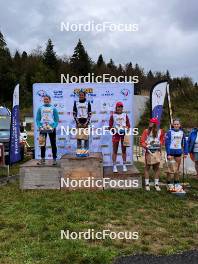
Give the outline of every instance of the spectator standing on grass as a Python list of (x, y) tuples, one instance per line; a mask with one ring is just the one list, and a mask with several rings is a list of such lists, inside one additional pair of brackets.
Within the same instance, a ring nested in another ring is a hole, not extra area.
[(191, 156), (191, 157), (195, 163), (195, 167), (197, 175), (198, 178), (198, 128), (194, 128), (190, 133), (189, 137), (188, 138), (188, 150)]
[(163, 130), (159, 128), (159, 122), (157, 118), (151, 118), (150, 120), (148, 129), (145, 129), (141, 137), (141, 146), (144, 148), (145, 152), (145, 168), (144, 172), (145, 180), (145, 187), (146, 191), (150, 191), (149, 176), (149, 172), (151, 167), (153, 168), (154, 174), (154, 185), (156, 190), (159, 191), (161, 190), (159, 186), (160, 163), (161, 157), (161, 148), (164, 143), (164, 132)]

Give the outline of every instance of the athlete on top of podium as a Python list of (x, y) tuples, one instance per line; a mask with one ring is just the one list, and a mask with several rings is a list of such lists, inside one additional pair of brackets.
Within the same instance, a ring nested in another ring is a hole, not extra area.
[(89, 155), (89, 142), (88, 127), (90, 122), (91, 116), (91, 106), (90, 102), (86, 100), (86, 92), (85, 92), (81, 89), (79, 93), (79, 101), (74, 101), (73, 111), (73, 115), (76, 123), (77, 133), (76, 137), (77, 139), (77, 146), (76, 155), (80, 157), (84, 157)]

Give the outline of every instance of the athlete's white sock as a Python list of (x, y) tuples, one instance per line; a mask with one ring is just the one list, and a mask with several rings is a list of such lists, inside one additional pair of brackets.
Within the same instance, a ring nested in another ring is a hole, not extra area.
[(149, 185), (149, 179), (145, 179), (145, 185)]
[(155, 179), (155, 185), (159, 185), (159, 179)]

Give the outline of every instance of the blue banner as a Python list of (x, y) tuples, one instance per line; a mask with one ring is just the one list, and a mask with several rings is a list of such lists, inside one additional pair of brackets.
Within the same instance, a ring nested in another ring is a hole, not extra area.
[(17, 162), (21, 160), (20, 145), (20, 124), (19, 105), (19, 86), (18, 84), (15, 88), (13, 96), (13, 107), (11, 113), (11, 120), (10, 139), (10, 164)]

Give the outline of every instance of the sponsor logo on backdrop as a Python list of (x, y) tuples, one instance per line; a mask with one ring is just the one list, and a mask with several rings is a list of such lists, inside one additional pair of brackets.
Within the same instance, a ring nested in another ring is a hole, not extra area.
[(66, 106), (64, 104), (60, 103), (54, 103), (54, 107), (60, 108), (64, 108)]
[[(97, 94), (93, 93), (93, 88), (82, 88), (84, 89), (75, 88), (73, 92), (73, 93), (70, 94), (70, 97), (77, 98), (79, 97), (79, 93), (82, 89), (86, 94), (86, 97), (96, 97), (96, 95)], [(90, 103), (93, 103), (93, 100), (90, 100)]]
[(102, 137), (98, 136), (97, 137), (93, 137), (93, 140), (98, 140)]
[(106, 91), (100, 95), (106, 97), (107, 97), (115, 95), (114, 94), (114, 93), (109, 91), (108, 89), (107, 91)]
[(70, 144), (69, 146), (65, 146), (65, 148), (68, 152), (69, 151), (73, 148), (72, 147)]
[(59, 149), (65, 149), (65, 146), (58, 146)]
[(100, 114), (107, 114), (107, 111), (100, 111)]
[(91, 123), (98, 123), (98, 120), (91, 120)]
[(109, 146), (104, 144), (100, 146), (102, 147), (100, 148), (108, 148)]
[(58, 123), (63, 123), (68, 121), (64, 119), (62, 119), (58, 121), (60, 122)]
[(103, 156), (111, 156), (111, 153), (104, 153)]
[(125, 88), (123, 88), (123, 90), (122, 88), (120, 92), (123, 97), (123, 100), (127, 100), (130, 94), (130, 90)]
[(62, 99), (63, 97), (63, 91), (61, 90), (54, 90), (53, 93), (53, 97), (57, 99)]
[(130, 90), (125, 88), (123, 89), (121, 89), (121, 94), (126, 97), (128, 97), (130, 94)]
[(39, 97), (40, 102), (44, 101), (43, 100), (43, 97), (46, 97), (44, 96), (49, 95), (45, 90), (41, 89), (40, 91), (39, 89), (37, 93), (36, 93)]
[(107, 120), (103, 120), (100, 122), (105, 123), (109, 122), (110, 121), (106, 119)]

